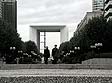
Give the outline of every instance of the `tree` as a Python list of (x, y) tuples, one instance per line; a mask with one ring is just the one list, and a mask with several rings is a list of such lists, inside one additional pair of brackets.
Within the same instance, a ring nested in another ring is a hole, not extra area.
[(80, 46), (81, 47), (83, 51), (87, 51), (90, 47), (90, 45), (94, 45), (94, 44), (99, 42), (104, 43), (105, 39), (104, 40), (106, 32), (105, 31), (107, 30), (106, 25), (107, 27), (107, 22), (105, 18), (102, 16), (100, 17), (95, 17), (89, 20), (87, 24), (84, 26), (85, 27), (81, 29), (78, 33), (79, 34), (75, 33), (73, 38), (71, 38), (70, 43), (71, 41), (72, 45), (76, 46)]
[(10, 47), (15, 47), (16, 48), (15, 52), (20, 49), (22, 48), (21, 43), (21, 37), (20, 39), (18, 32), (17, 34), (16, 30), (13, 30), (8, 23), (7, 23), (1, 19), (0, 20), (0, 51), (3, 57), (4, 56), (6, 59), (6, 63), (8, 63), (9, 61), (9, 57), (8, 59), (9, 55), (10, 55), (10, 59), (13, 59), (9, 62), (11, 62), (12, 61), (13, 62), (17, 54), (14, 56), (9, 53), (11, 53)]
[(63, 51), (66, 53), (70, 51), (70, 42), (68, 40), (67, 42), (63, 42), (60, 46), (59, 48), (60, 52)]
[(112, 52), (112, 19), (107, 22), (107, 26), (105, 32), (104, 42), (104, 46), (103, 46), (106, 52)]
[(100, 17), (95, 17), (88, 21), (88, 23), (85, 27), (84, 30), (85, 28), (85, 33), (86, 33), (88, 37), (91, 42), (89, 42), (89, 45), (92, 45), (93, 43), (93, 45), (98, 42), (102, 42), (103, 44), (104, 40), (104, 39), (106, 28), (107, 23), (105, 18), (102, 16)]
[[(38, 49), (35, 43), (36, 42), (31, 41), (27, 41), (26, 43), (25, 41), (25, 50), (26, 48), (25, 52), (29, 54), (27, 55), (31, 55), (31, 57), (25, 57), (24, 59), (24, 63), (30, 63), (28, 62), (32, 63), (36, 63), (40, 62), (41, 61), (41, 57)], [(37, 60), (38, 62), (36, 62)]]
[[(85, 52), (87, 54), (90, 50), (90, 45), (94, 45), (96, 43), (101, 43), (99, 42), (103, 43), (104, 46), (106, 46), (105, 42), (107, 42), (106, 36), (108, 31), (108, 37), (110, 37), (110, 36), (112, 33), (110, 32), (109, 31), (110, 31), (107, 27), (107, 22), (105, 18), (102, 16), (100, 17), (95, 17), (89, 20), (87, 24), (81, 29), (79, 30), (81, 31), (78, 31), (74, 32), (74, 36), (70, 39), (69, 44), (66, 43), (62, 44), (62, 46), (65, 50), (65, 48), (70, 48), (79, 47), (81, 48), (80, 52), (82, 55), (82, 52), (85, 56)], [(111, 26), (111, 21), (108, 25), (109, 25), (110, 28)], [(103, 49), (105, 50), (104, 47)], [(81, 58), (80, 56), (79, 58)]]
[(26, 52), (30, 54), (31, 52), (32, 51), (33, 51), (38, 54), (39, 54), (39, 51), (36, 45), (33, 41), (29, 41), (25, 42), (25, 44)]
[[(102, 16), (98, 17), (94, 17), (88, 21), (88, 23), (79, 31), (74, 32), (74, 36), (70, 39), (70, 41), (62, 43), (60, 46), (61, 51), (62, 49), (65, 50), (69, 51), (70, 49), (76, 46), (77, 48), (77, 46), (81, 47), (81, 56), (77, 58), (82, 58), (83, 57), (83, 58), (87, 57), (89, 57), (85, 59), (94, 58), (94, 56), (91, 56), (90, 51), (90, 47), (91, 45), (95, 45), (95, 43), (102, 43), (103, 45), (102, 50), (101, 48), (102, 52), (112, 52), (112, 19), (108, 21)], [(83, 52), (83, 55), (82, 54)]]

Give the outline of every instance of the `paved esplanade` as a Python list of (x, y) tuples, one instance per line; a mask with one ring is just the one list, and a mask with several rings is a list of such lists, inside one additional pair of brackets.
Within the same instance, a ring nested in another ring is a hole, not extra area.
[(106, 70), (90, 69), (19, 69), (17, 70), (0, 70), (0, 83), (112, 83), (112, 70)]
[(28, 76), (35, 76), (33, 77), (38, 76), (83, 76), (96, 77), (100, 76), (101, 77), (112, 77), (112, 70), (105, 70), (91, 69), (20, 69), (16, 70), (0, 70), (0, 77), (13, 77)]

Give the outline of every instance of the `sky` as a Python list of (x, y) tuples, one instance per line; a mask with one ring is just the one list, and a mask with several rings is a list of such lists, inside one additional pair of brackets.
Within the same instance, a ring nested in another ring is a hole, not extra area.
[[(71, 37), (73, 34), (73, 33), (75, 30), (78, 24), (84, 17), (86, 13), (87, 12), (91, 12), (92, 10), (92, 0), (19, 0), (17, 1), (18, 5), (18, 11), (17, 9), (18, 15), (18, 28), (17, 26), (18, 32), (22, 38), (23, 41), (28, 41), (29, 39), (29, 27), (31, 24), (42, 23), (57, 23), (70, 24), (74, 24), (74, 28), (70, 28), (69, 32), (71, 32), (70, 35)], [(55, 34), (53, 33), (48, 33), (47, 35), (49, 39), (48, 40), (52, 39), (51, 34), (55, 36)], [(57, 38), (54, 39), (54, 40), (58, 38), (59, 39), (59, 34), (58, 32)], [(59, 43), (58, 41), (60, 40), (58, 40), (56, 41)]]

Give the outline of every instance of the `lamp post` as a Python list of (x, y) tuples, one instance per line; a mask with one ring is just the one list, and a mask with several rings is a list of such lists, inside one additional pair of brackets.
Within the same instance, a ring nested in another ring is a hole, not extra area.
[(10, 47), (10, 50), (15, 50), (17, 48), (15, 47)]
[(80, 47), (74, 47), (74, 49), (76, 53), (77, 55), (79, 50), (80, 52)]
[(74, 47), (75, 53), (77, 57), (76, 59), (77, 63), (81, 63), (81, 60), (79, 55), (80, 53), (79, 54), (80, 50), (80, 47)]
[(16, 59), (17, 64), (21, 63), (23, 60), (23, 51), (21, 49), (19, 52), (18, 50), (18, 55)]
[(10, 49), (13, 55), (14, 55), (14, 51), (16, 50), (16, 47), (10, 47)]
[(80, 47), (74, 47), (75, 50), (80, 50)]
[(91, 45), (90, 48), (92, 49), (91, 54), (92, 58), (94, 54), (94, 49), (97, 47), (95, 45)]
[(100, 56), (100, 48), (104, 45), (101, 43), (95, 43), (95, 45), (98, 50), (99, 58)]
[(19, 58), (23, 57), (23, 51), (21, 50), (19, 51), (18, 52), (18, 57), (21, 57)]
[(15, 53), (16, 47), (10, 47), (11, 55), (9, 56), (9, 60), (10, 58), (9, 63), (10, 61), (11, 59), (11, 62), (13, 62), (16, 56), (15, 57)]

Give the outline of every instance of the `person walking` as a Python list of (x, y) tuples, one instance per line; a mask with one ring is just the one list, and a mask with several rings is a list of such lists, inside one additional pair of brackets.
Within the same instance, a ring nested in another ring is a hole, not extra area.
[(53, 59), (53, 64), (57, 64), (58, 59), (59, 55), (59, 48), (58, 50), (57, 45), (54, 45), (54, 48), (52, 50), (52, 54), (54, 61)]
[(50, 56), (50, 52), (48, 48), (48, 46), (46, 46), (44, 50), (44, 60), (45, 64), (48, 64), (48, 59)]

